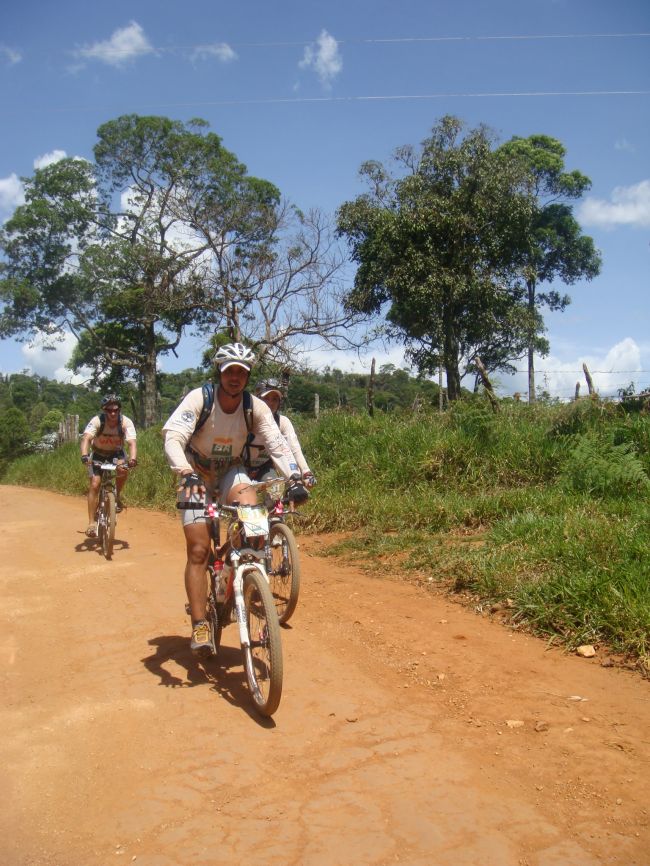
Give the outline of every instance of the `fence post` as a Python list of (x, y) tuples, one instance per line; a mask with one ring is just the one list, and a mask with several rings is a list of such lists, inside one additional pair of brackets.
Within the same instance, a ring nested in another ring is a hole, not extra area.
[(318, 393), (314, 393), (314, 415), (317, 420), (319, 417), (319, 397)]
[(480, 358), (477, 355), (474, 360), (481, 377), (487, 395), (491, 404), (493, 410), (496, 414), (500, 408), (491, 383), (488, 377), (487, 371), (484, 366)]
[(589, 395), (594, 397), (595, 391), (592, 379), (589, 371), (585, 362), (582, 366), (584, 372), (587, 383)]
[(372, 358), (367, 394), (367, 408), (368, 412), (371, 417), (374, 415), (374, 389), (375, 367), (375, 357)]

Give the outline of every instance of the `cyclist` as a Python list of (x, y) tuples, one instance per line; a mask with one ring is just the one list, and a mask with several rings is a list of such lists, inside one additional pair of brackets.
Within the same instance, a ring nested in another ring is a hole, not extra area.
[[(115, 394), (108, 394), (101, 401), (102, 413), (91, 418), (82, 435), (80, 446), (82, 462), (88, 466), (89, 484), (87, 500), (89, 523), (85, 534), (92, 538), (97, 536), (95, 517), (101, 478), (101, 470), (93, 466), (93, 461), (115, 461), (118, 466), (116, 477), (117, 494), (116, 511), (120, 512), (124, 506), (121, 493), (127, 478), (127, 472), (119, 467), (127, 464), (131, 469), (137, 465), (137, 454), (136, 431), (132, 420), (121, 414), (121, 399)], [(128, 464), (124, 448), (126, 442), (129, 452)]]
[[(254, 393), (268, 405), (272, 412), (274, 419), (288, 446), (300, 471), (303, 484), (306, 488), (312, 488), (316, 482), (314, 475), (309, 467), (305, 458), (293, 425), (287, 416), (280, 414), (279, 410), (283, 399), (283, 392), (280, 384), (272, 379), (258, 383)], [(262, 480), (267, 480), (274, 471), (273, 464), (262, 444), (255, 440), (250, 444), (252, 477)]]
[[(215, 398), (206, 422), (197, 427), (204, 405), (203, 388), (198, 388), (188, 393), (163, 426), (165, 452), (170, 468), (180, 476), (179, 496), (189, 503), (196, 503), (196, 509), (182, 510), (182, 516), (187, 554), (185, 582), (192, 623), (191, 650), (199, 655), (212, 649), (209, 625), (205, 618), (207, 595), (206, 571), (210, 547), (210, 535), (204, 511), (205, 490), (226, 503), (255, 504), (257, 500), (246, 465), (246, 447), (249, 436), (244, 394), (255, 359), (254, 353), (242, 344), (237, 342), (220, 347), (214, 357), (217, 382)], [(300, 497), (306, 493), (300, 481), (300, 473), (267, 405), (258, 398), (249, 395), (252, 410), (251, 433), (263, 443), (280, 475), (292, 481), (289, 495)]]

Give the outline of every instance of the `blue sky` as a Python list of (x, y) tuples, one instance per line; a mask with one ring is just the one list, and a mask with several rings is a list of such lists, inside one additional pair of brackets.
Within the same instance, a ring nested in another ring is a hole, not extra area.
[[(602, 253), (604, 269), (596, 280), (568, 288), (574, 301), (565, 313), (546, 316), (552, 354), (538, 361), (538, 384), (563, 397), (571, 395), (585, 360), (603, 394), (634, 381), (637, 388), (650, 388), (650, 1), (641, 0), (388, 0), (225, 2), (218, 0), (114, 0), (109, 4), (64, 0), (53, 4), (25, 0), (4, 4), (0, 16), (0, 221), (8, 218), (21, 197), (20, 177), (60, 155), (91, 157), (97, 126), (123, 113), (162, 114), (181, 120), (202, 116), (254, 175), (272, 180), (287, 197), (303, 208), (315, 206), (330, 212), (364, 190), (356, 172), (366, 158), (387, 161), (396, 146), (421, 141), (442, 114), (455, 113), (471, 126), (486, 122), (503, 138), (541, 133), (559, 138), (567, 148), (566, 164), (589, 175), (593, 186), (575, 213)], [(28, 367), (44, 375), (62, 375), (69, 340), (54, 354), (6, 340), (0, 350), (0, 371), (7, 373)], [(365, 361), (329, 352), (313, 356), (313, 364), (363, 369)], [(188, 341), (177, 363), (164, 362), (168, 371), (196, 364), (200, 355), (196, 344)], [(500, 381), (503, 393), (526, 389), (524, 374)], [(402, 363), (398, 348), (377, 349), (377, 361)]]

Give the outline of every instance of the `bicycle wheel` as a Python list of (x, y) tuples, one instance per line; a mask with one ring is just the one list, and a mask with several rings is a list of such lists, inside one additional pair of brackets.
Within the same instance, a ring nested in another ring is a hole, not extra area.
[(275, 712), (280, 703), (283, 673), (281, 639), (279, 624), (272, 596), (264, 575), (258, 568), (250, 567), (244, 572), (243, 583), (244, 604), (250, 646), (244, 648), (245, 666), (248, 683), (255, 707), (261, 715), (270, 716)]
[(103, 496), (103, 501), (100, 505), (100, 524), (103, 524), (103, 533), (100, 529), (100, 534), (103, 553), (107, 559), (111, 559), (113, 550), (116, 521), (116, 510), (115, 493), (111, 490), (106, 490)]
[(285, 523), (276, 523), (271, 525), (269, 537), (270, 553), (270, 566), (268, 572), (270, 586), (280, 624), (284, 624), (290, 619), (297, 605), (300, 587), (300, 566), (297, 542), (291, 529)]

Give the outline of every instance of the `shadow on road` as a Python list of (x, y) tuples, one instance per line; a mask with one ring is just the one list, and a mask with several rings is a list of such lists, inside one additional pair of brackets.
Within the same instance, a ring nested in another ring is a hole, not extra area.
[[(81, 533), (85, 536), (82, 541), (75, 545), (75, 552), (80, 553), (94, 553), (103, 557), (102, 547), (98, 538), (90, 538)], [(114, 538), (113, 552), (131, 549), (128, 541), (116, 538)]]
[[(160, 685), (171, 688), (187, 688), (203, 685), (208, 685), (229, 703), (247, 713), (251, 719), (264, 728), (274, 728), (275, 724), (272, 719), (261, 717), (253, 709), (244, 671), (241, 649), (221, 645), (217, 656), (206, 660), (199, 659), (189, 650), (189, 636), (165, 635), (152, 638), (148, 642), (156, 651), (141, 660), (146, 669), (160, 678)], [(185, 670), (185, 679), (167, 669), (165, 665), (171, 661)]]

